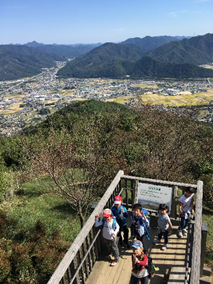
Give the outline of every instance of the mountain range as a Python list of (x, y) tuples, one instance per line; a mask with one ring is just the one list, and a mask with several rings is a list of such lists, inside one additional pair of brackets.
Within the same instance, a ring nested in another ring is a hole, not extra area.
[(33, 42), (22, 45), (0, 45), (0, 80), (9, 80), (33, 75), (42, 72), (40, 68), (54, 66), (54, 60), (63, 60), (74, 59), (67, 63), (65, 67), (60, 70), (57, 75), (62, 78), (76, 77), (83, 78), (96, 77), (119, 78), (126, 78), (127, 74), (132, 79), (144, 77), (157, 78), (184, 78), (207, 77), (213, 77), (212, 70), (201, 68), (196, 65), (207, 64), (213, 62), (213, 34), (205, 34), (207, 35), (188, 38), (164, 36), (155, 37), (131, 38), (119, 43), (90, 44), (86, 45), (81, 44), (71, 45), (56, 45), (58, 44), (46, 45), (41, 43)]
[[(147, 41), (139, 39), (130, 39), (121, 44), (107, 43), (96, 48), (84, 55), (70, 62), (63, 68), (59, 71), (57, 75), (64, 78), (72, 77), (85, 78), (107, 77), (108, 78), (126, 78), (127, 74), (131, 79), (148, 78), (176, 78), (181, 79), (188, 78), (213, 77), (213, 70), (203, 68), (196, 66), (198, 65), (210, 63), (213, 61), (213, 34), (208, 34), (188, 39), (171, 41), (158, 47), (148, 51), (144, 49), (148, 49), (148, 45), (142, 44)], [(156, 39), (159, 45), (159, 38)], [(170, 40), (167, 36), (165, 40)]]
[(101, 43), (93, 44), (80, 44), (68, 45), (48, 44), (46, 44), (38, 43), (34, 41), (26, 44), (25, 45), (29, 47), (33, 47), (38, 49), (44, 52), (63, 56), (67, 58), (74, 58), (82, 55), (92, 50), (92, 49), (101, 45)]
[(147, 36), (143, 38), (136, 37), (134, 38), (130, 38), (120, 43), (123, 44), (133, 44), (138, 46), (142, 48), (146, 51), (148, 51), (156, 48), (168, 43), (172, 41), (177, 41), (181, 40), (186, 37), (181, 37), (175, 36), (177, 37), (167, 36), (157, 36), (153, 37), (149, 36)]

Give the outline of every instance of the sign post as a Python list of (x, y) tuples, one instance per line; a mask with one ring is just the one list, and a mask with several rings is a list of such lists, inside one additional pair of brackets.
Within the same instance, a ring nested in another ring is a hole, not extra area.
[(171, 212), (172, 196), (172, 187), (168, 187), (150, 184), (142, 183), (138, 183), (138, 187), (137, 198), (138, 203), (142, 204), (143, 208), (154, 210), (158, 210), (159, 204), (165, 204), (169, 207), (169, 212)]

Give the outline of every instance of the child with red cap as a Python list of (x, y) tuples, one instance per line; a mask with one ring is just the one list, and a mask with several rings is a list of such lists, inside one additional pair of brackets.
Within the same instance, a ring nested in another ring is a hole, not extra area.
[(111, 264), (111, 266), (115, 266), (118, 263), (119, 259), (119, 252), (116, 239), (117, 239), (117, 235), (119, 231), (119, 226), (117, 222), (116, 221), (115, 217), (112, 217), (112, 213), (110, 209), (107, 208), (103, 210), (103, 215), (102, 213), (103, 218), (102, 219), (100, 218), (101, 214), (100, 212), (96, 217), (95, 223), (95, 227), (97, 227), (103, 225), (102, 234), (103, 238), (109, 254), (108, 256), (111, 260), (112, 255), (114, 256), (114, 260)]
[(114, 204), (111, 209), (112, 213), (116, 218), (116, 220), (120, 227), (120, 230), (118, 234), (120, 246), (121, 245), (123, 244), (123, 240), (121, 234), (121, 232), (123, 232), (124, 238), (124, 243), (129, 249), (130, 247), (128, 240), (128, 237), (129, 231), (126, 218), (128, 217), (128, 212), (126, 208), (122, 205), (122, 197), (120, 196), (115, 196), (114, 200)]

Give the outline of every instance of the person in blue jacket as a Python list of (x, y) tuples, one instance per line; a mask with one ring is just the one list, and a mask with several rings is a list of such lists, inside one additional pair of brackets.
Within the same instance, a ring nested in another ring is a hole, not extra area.
[[(120, 230), (118, 234), (120, 246), (121, 245), (124, 243), (129, 249), (130, 247), (128, 239), (129, 231), (126, 218), (128, 217), (128, 212), (126, 208), (122, 205), (122, 197), (120, 196), (115, 196), (114, 200), (114, 204), (111, 209), (112, 213), (116, 218), (116, 220), (120, 227)], [(123, 233), (124, 241), (121, 234), (121, 233), (122, 231)]]
[(143, 245), (145, 254), (146, 252), (144, 241), (143, 239), (144, 237), (145, 234), (147, 238), (150, 243), (150, 239), (149, 234), (147, 229), (149, 226), (149, 222), (148, 218), (145, 213), (143, 209), (142, 211), (142, 207), (140, 203), (136, 203), (135, 205), (134, 203), (132, 210), (133, 212), (131, 218), (131, 235), (132, 239), (136, 239), (141, 241)]

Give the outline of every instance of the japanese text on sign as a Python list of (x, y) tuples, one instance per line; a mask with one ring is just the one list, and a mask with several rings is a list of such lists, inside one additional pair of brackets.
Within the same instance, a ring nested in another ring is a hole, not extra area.
[(163, 203), (167, 205), (169, 207), (169, 211), (171, 211), (172, 195), (172, 188), (170, 187), (151, 185), (153, 184), (138, 183), (138, 190), (137, 199), (139, 203), (141, 203), (144, 208), (153, 209), (153, 210), (157, 210), (159, 206), (159, 204)]

